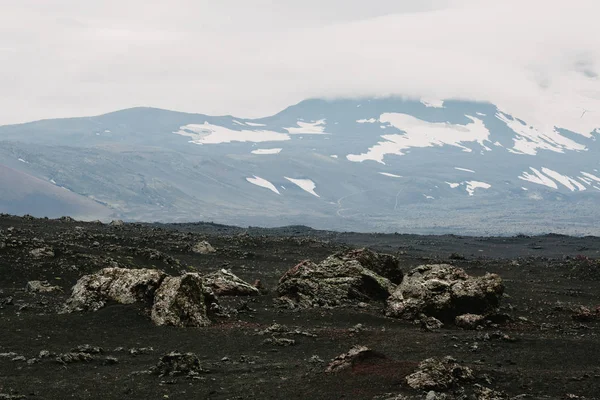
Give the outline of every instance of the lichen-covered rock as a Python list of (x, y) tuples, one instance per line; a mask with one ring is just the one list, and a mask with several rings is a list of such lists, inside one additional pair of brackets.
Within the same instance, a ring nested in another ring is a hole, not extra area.
[(194, 353), (187, 353), (183, 354), (178, 352), (171, 352), (171, 353), (164, 355), (159, 361), (156, 366), (152, 367), (150, 371), (161, 376), (179, 376), (186, 375), (191, 376), (196, 375), (201, 372), (203, 372), (199, 359)]
[(194, 253), (206, 255), (204, 254), (211, 254), (216, 252), (216, 250), (209, 242), (205, 241), (201, 241), (197, 243), (191, 248)]
[(286, 306), (302, 308), (319, 307), (332, 307), (375, 300), (384, 301), (395, 290), (395, 285), (387, 279), (364, 267), (356, 260), (342, 260), (336, 257), (330, 257), (319, 264), (308, 261), (303, 261), (285, 273), (280, 280), (277, 289), (279, 303)]
[(451, 357), (446, 357), (441, 359), (435, 358), (430, 358), (425, 360), (420, 363), (417, 371), (406, 377), (406, 381), (409, 387), (419, 390), (423, 390), (446, 391), (462, 383), (473, 380), (473, 373), (471, 369), (460, 365)]
[(464, 314), (456, 317), (455, 320), (455, 324), (459, 327), (464, 329), (473, 330), (482, 325), (485, 321), (485, 317), (481, 315), (477, 314)]
[(151, 305), (155, 292), (167, 275), (160, 270), (151, 269), (104, 268), (97, 273), (83, 276), (72, 289), (72, 293), (63, 310), (64, 312), (85, 311), (96, 311), (102, 308), (109, 301), (114, 301), (123, 304), (131, 304), (140, 301)]
[(377, 353), (365, 346), (358, 345), (353, 347), (346, 353), (339, 355), (333, 360), (329, 364), (324, 372), (331, 373), (335, 373), (353, 368), (358, 363), (367, 359), (376, 358), (384, 358), (381, 354)]
[(244, 281), (235, 275), (231, 271), (224, 269), (219, 270), (219, 271), (203, 276), (204, 284), (212, 289), (215, 295), (220, 296), (253, 296), (261, 294), (258, 288)]
[(414, 320), (421, 314), (435, 317), (443, 321), (454, 321), (456, 316), (464, 314), (485, 314), (494, 311), (498, 306), (504, 290), (501, 278), (495, 274), (487, 274), (481, 277), (471, 277), (464, 270), (445, 264), (419, 266), (408, 273), (387, 302), (386, 314), (393, 317)]
[(151, 312), (151, 319), (157, 325), (168, 325), (182, 327), (198, 327), (210, 325), (210, 321), (207, 315), (207, 306), (212, 299), (210, 299), (211, 292), (204, 289), (202, 277), (196, 273), (188, 273), (178, 277), (166, 277), (156, 292), (155, 291), (154, 302)]
[(58, 292), (62, 291), (62, 288), (58, 286), (52, 286), (49, 282), (45, 281), (28, 281), (25, 289), (27, 292), (38, 293), (45, 293)]
[(388, 254), (376, 253), (368, 249), (363, 248), (335, 254), (329, 257), (343, 261), (356, 260), (364, 267), (389, 280), (395, 284), (401, 284), (403, 277), (403, 272), (400, 266), (399, 260), (395, 257)]
[(41, 247), (43, 248), (38, 248), (31, 250), (29, 254), (33, 257), (38, 259), (41, 258), (51, 258), (55, 256), (54, 250), (52, 248), (46, 247)]

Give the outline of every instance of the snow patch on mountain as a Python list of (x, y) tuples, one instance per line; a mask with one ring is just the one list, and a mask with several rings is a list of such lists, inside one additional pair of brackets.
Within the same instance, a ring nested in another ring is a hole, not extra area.
[(305, 191), (317, 197), (321, 197), (315, 192), (316, 185), (312, 180), (308, 179), (295, 179), (287, 177), (284, 178), (293, 183)]
[(476, 189), (487, 189), (491, 188), (491, 185), (487, 183), (478, 181), (467, 181), (465, 182), (466, 186), (466, 191), (468, 192), (469, 196), (473, 196)]
[(544, 167), (542, 170), (543, 173), (560, 183), (572, 191), (578, 190), (581, 191), (586, 190), (585, 186), (580, 183), (569, 177), (552, 170)]
[(369, 118), (371, 119), (362, 119), (356, 120), (356, 122), (361, 124), (370, 123), (374, 123), (378, 122), (378, 120), (374, 118)]
[(532, 174), (526, 171), (520, 176), (518, 178), (522, 180), (537, 184), (546, 186), (551, 188), (558, 189), (557, 184), (553, 180), (546, 176), (536, 169), (530, 166), (530, 170), (534, 173)]
[(386, 155), (405, 155), (407, 149), (451, 145), (469, 152), (473, 151), (463, 143), (477, 143), (485, 148), (484, 141), (488, 140), (490, 133), (482, 120), (466, 115), (472, 122), (464, 125), (445, 123), (434, 123), (425, 121), (404, 113), (385, 113), (380, 116), (379, 120), (405, 132), (405, 134), (381, 135), (385, 141), (377, 143), (365, 153), (347, 155), (348, 161), (359, 162), (370, 160), (385, 164), (383, 160)]
[(600, 177), (597, 176), (593, 174), (581, 171), (582, 175), (583, 175), (588, 178), (595, 181), (600, 182)]
[(514, 148), (508, 150), (514, 153), (521, 154), (536, 155), (539, 150), (548, 150), (559, 153), (564, 153), (565, 150), (585, 151), (587, 147), (561, 135), (555, 128), (551, 131), (542, 132), (518, 119), (515, 119), (499, 111), (495, 116), (507, 125), (517, 136), (513, 138), (514, 144)]
[(456, 170), (472, 173), (476, 173), (475, 172), (474, 170), (458, 167), (455, 167), (455, 171)]
[(460, 183), (444, 182), (447, 184), (453, 189), (459, 187), (460, 185)]
[(252, 150), (251, 152), (252, 154), (263, 155), (279, 154), (282, 150), (282, 148), (273, 148), (271, 149), (260, 149)]
[(292, 139), (288, 134), (265, 130), (234, 130), (221, 126), (213, 125), (206, 122), (203, 124), (190, 124), (180, 127), (178, 131), (173, 133), (191, 138), (190, 143), (199, 144), (215, 144), (235, 142), (255, 142), (284, 141)]
[(390, 173), (384, 172), (379, 172), (379, 174), (390, 177), (398, 178), (402, 178), (402, 176)]
[(280, 195), (280, 193), (277, 189), (272, 183), (267, 180), (262, 178), (255, 175), (253, 178), (245, 178), (248, 182), (253, 184), (270, 190)]
[(298, 127), (294, 127), (284, 128), (290, 134), (325, 134), (325, 119), (320, 120), (311, 122), (297, 121)]

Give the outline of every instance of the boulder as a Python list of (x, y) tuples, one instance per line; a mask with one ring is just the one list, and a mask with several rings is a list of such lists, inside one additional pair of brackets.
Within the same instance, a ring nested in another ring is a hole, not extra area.
[(203, 277), (204, 285), (211, 288), (216, 296), (255, 296), (260, 294), (260, 290), (255, 286), (244, 281), (235, 275), (230, 270), (222, 269), (214, 273), (208, 274)]
[(343, 260), (335, 256), (328, 258), (319, 264), (309, 261), (304, 261), (289, 270), (281, 277), (277, 288), (278, 302), (283, 305), (300, 308), (323, 307), (333, 307), (371, 301), (385, 301), (395, 289), (395, 285), (387, 279), (364, 267), (356, 260)]
[(368, 359), (380, 358), (384, 358), (382, 354), (377, 353), (365, 346), (358, 345), (353, 347), (347, 352), (336, 357), (327, 367), (325, 371), (327, 373), (335, 373), (353, 368), (357, 364)]
[(136, 302), (142, 302), (151, 305), (156, 291), (167, 275), (160, 270), (151, 269), (104, 268), (97, 273), (83, 276), (72, 289), (72, 293), (64, 308), (63, 312), (86, 311), (96, 311), (105, 306), (108, 301), (113, 301), (123, 304), (132, 304)]
[(45, 281), (28, 281), (25, 289), (27, 292), (38, 293), (45, 293), (58, 292), (62, 291), (62, 288), (58, 286), (52, 286), (49, 282)]
[(112, 220), (109, 224), (109, 226), (117, 227), (122, 226), (124, 225), (124, 221), (120, 220)]
[(329, 257), (344, 261), (356, 260), (364, 267), (389, 280), (395, 284), (400, 284), (403, 279), (403, 272), (400, 267), (400, 263), (398, 259), (391, 255), (379, 253), (376, 253), (368, 249), (363, 248), (335, 254)]
[(406, 377), (406, 381), (409, 387), (419, 390), (432, 391), (445, 391), (455, 387), (462, 383), (472, 381), (474, 377), (471, 369), (460, 365), (451, 357), (445, 357), (441, 359), (437, 358), (430, 358), (423, 361), (419, 364), (417, 371)]
[(501, 278), (495, 274), (487, 274), (481, 277), (471, 277), (464, 270), (445, 264), (419, 266), (408, 273), (387, 302), (386, 312), (388, 316), (412, 320), (418, 319), (421, 314), (434, 317), (446, 322), (453, 322), (456, 316), (464, 314), (484, 314), (496, 311), (504, 290)]
[(216, 250), (209, 242), (205, 241), (200, 241), (193, 246), (192, 249), (193, 252), (199, 254), (211, 254), (216, 252)]
[(178, 277), (166, 277), (156, 292), (154, 298), (154, 303), (151, 310), (151, 319), (157, 325), (168, 325), (182, 327), (198, 327), (210, 325), (210, 321), (207, 315), (207, 310), (214, 298), (213, 292), (204, 289), (202, 277), (196, 273), (188, 273)]

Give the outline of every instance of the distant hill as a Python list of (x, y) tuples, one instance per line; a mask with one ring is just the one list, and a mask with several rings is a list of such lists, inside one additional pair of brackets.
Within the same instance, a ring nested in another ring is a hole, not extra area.
[(79, 219), (91, 220), (96, 219), (104, 219), (110, 217), (113, 211), (98, 203), (68, 190), (54, 185), (45, 181), (22, 172), (0, 165), (0, 213), (4, 213), (20, 215), (27, 214), (41, 217), (45, 216), (52, 217), (57, 217), (69, 215)]
[[(150, 108), (135, 108), (94, 117), (50, 120), (0, 127), (0, 159), (7, 167), (35, 176), (57, 191), (62, 186), (102, 208), (106, 207), (124, 219), (167, 222), (204, 221), (241, 225), (272, 226), (299, 224), (326, 229), (393, 232), (503, 234), (553, 232), (576, 234), (600, 234), (600, 130), (576, 132), (559, 127), (535, 127), (491, 104), (459, 101), (416, 101), (390, 98), (350, 100), (306, 100), (273, 116), (253, 120), (224, 116), (182, 113)], [(27, 203), (3, 193), (0, 198), (4, 208), (39, 214), (43, 201)], [(598, 118), (592, 112), (581, 118)], [(593, 121), (585, 121), (587, 126), (595, 126)]]

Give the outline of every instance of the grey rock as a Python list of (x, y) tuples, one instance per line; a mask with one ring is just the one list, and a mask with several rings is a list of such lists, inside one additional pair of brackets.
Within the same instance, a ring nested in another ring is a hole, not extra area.
[(422, 314), (419, 318), (419, 321), (422, 328), (427, 331), (432, 331), (440, 329), (444, 326), (443, 322), (434, 317), (428, 316)]
[(356, 260), (364, 267), (389, 280), (395, 284), (401, 284), (403, 277), (403, 273), (398, 259), (392, 255), (379, 253), (374, 252), (368, 249), (363, 248), (340, 253), (330, 256), (330, 258), (342, 261), (347, 261)]
[(151, 319), (157, 325), (169, 325), (183, 327), (200, 327), (209, 325), (211, 322), (207, 315), (207, 310), (214, 298), (214, 294), (209, 290), (205, 290), (202, 278), (199, 273), (188, 273), (178, 277), (166, 277), (155, 294), (154, 302), (151, 312)]
[(88, 353), (80, 352), (71, 352), (67, 353), (64, 353), (57, 356), (56, 359), (57, 363), (66, 364), (80, 362), (89, 362), (93, 360), (94, 356)]
[(478, 314), (484, 314), (494, 311), (498, 306), (504, 290), (501, 278), (495, 274), (487, 274), (481, 277), (471, 277), (464, 270), (445, 264), (419, 266), (408, 273), (387, 302), (386, 312), (388, 316), (412, 320), (417, 319), (420, 314), (435, 317), (443, 321), (454, 321), (456, 316), (469, 313)]
[(464, 314), (456, 317), (455, 320), (455, 324), (460, 327), (464, 329), (473, 330), (482, 325), (485, 321), (485, 317), (481, 315), (477, 314)]
[(55, 254), (52, 248), (47, 247), (43, 247), (41, 248), (37, 248), (30, 251), (29, 254), (33, 257), (37, 259), (44, 258), (51, 258), (55, 256)]
[(273, 337), (271, 338), (266, 339), (262, 342), (265, 344), (271, 344), (279, 346), (286, 347), (296, 345), (296, 341), (294, 339), (282, 338)]
[(395, 285), (387, 279), (364, 267), (356, 260), (349, 260), (345, 261), (333, 255), (319, 264), (308, 261), (303, 261), (285, 273), (280, 280), (277, 288), (278, 304), (289, 307), (305, 308), (318, 307), (332, 307), (372, 301), (385, 301), (395, 289)]
[(114, 301), (123, 304), (132, 304), (139, 301), (149, 303), (153, 300), (155, 292), (167, 275), (159, 270), (145, 269), (105, 268), (95, 274), (82, 276), (72, 289), (72, 293), (62, 312), (87, 311), (96, 311), (102, 308), (109, 301)]
[(445, 391), (451, 389), (459, 384), (473, 380), (473, 373), (471, 369), (460, 365), (451, 357), (446, 357), (441, 359), (435, 358), (430, 358), (425, 360), (420, 363), (417, 371), (406, 377), (406, 381), (409, 387), (420, 390), (437, 391)]
[(384, 357), (365, 346), (358, 345), (353, 347), (348, 352), (338, 356), (329, 363), (325, 371), (327, 373), (335, 373), (353, 368), (357, 364), (367, 359), (376, 358), (382, 358)]
[(47, 281), (41, 281), (37, 280), (35, 281), (31, 281), (27, 282), (25, 290), (28, 292), (37, 293), (42, 293), (61, 292), (62, 288), (58, 286), (53, 286)]
[(205, 241), (201, 241), (197, 243), (191, 248), (194, 253), (206, 255), (207, 254), (211, 254), (216, 252), (216, 250), (209, 242)]
[(162, 356), (156, 366), (151, 368), (151, 372), (160, 376), (180, 376), (197, 374), (201, 372), (205, 372), (201, 366), (199, 358), (194, 353), (187, 353), (183, 354), (178, 352), (172, 352), (163, 356)]
[(235, 275), (230, 270), (224, 269), (219, 270), (219, 271), (209, 274), (203, 276), (204, 285), (210, 287), (216, 296), (255, 296), (260, 294), (259, 289), (249, 283), (244, 281)]

